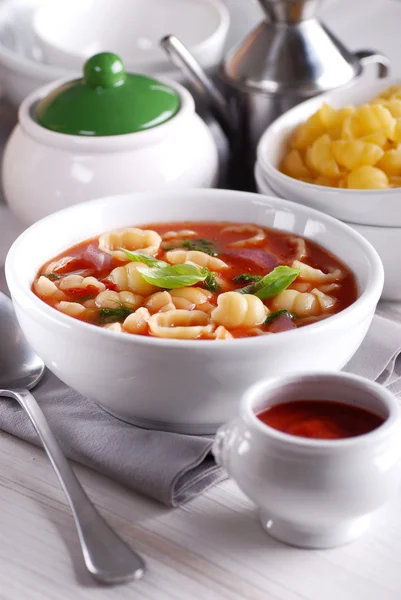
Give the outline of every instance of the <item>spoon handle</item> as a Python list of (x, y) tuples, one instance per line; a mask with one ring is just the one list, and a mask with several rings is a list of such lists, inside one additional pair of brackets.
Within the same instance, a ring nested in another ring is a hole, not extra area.
[(80, 484), (54, 436), (42, 411), (35, 399), (29, 391), (22, 389), (16, 390), (0, 390), (0, 395), (11, 397), (16, 400), (28, 415), (54, 468), (71, 508), (76, 526), (86, 567), (95, 579), (103, 583), (120, 583), (133, 579), (139, 579), (144, 571), (145, 565), (141, 557), (132, 550), (108, 525), (93, 505)]

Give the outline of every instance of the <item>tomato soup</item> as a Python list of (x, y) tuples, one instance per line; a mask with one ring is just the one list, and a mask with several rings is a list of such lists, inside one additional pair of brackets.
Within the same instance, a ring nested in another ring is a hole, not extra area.
[(111, 231), (76, 245), (44, 264), (37, 274), (31, 290), (41, 299), (66, 315), (116, 332), (165, 338), (221, 340), (275, 334), (308, 325), (337, 313), (352, 304), (358, 296), (355, 277), (339, 259), (312, 241), (292, 233), (266, 228), (253, 223), (207, 222), (172, 222), (128, 227)]
[(284, 433), (300, 437), (319, 439), (341, 439), (353, 437), (365, 434), (377, 428), (384, 422), (383, 418), (367, 410), (340, 402), (321, 400), (298, 400), (275, 405), (257, 414), (260, 420), (271, 427)]

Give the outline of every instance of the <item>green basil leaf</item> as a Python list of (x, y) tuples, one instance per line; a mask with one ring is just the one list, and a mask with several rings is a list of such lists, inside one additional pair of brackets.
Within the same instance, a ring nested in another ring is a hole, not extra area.
[(280, 309), (276, 311), (269, 314), (269, 315), (266, 319), (264, 324), (267, 325), (271, 324), (276, 318), (282, 315), (286, 315), (290, 317), (292, 319), (296, 319), (295, 315), (286, 309)]
[(201, 251), (211, 256), (218, 256), (215, 246), (214, 242), (203, 238), (195, 238), (189, 239), (185, 238), (178, 243), (168, 248), (168, 250), (183, 248), (189, 250)]
[(209, 271), (205, 266), (206, 272), (207, 270), (207, 275), (204, 281), (204, 286), (205, 284), (206, 289), (212, 292), (217, 292), (219, 288), (216, 277), (216, 273)]
[(235, 282), (257, 282), (261, 280), (263, 276), (258, 275), (254, 275), (246, 273), (244, 273), (235, 277), (232, 281)]
[(99, 309), (99, 322), (104, 324), (123, 321), (129, 315), (134, 311), (126, 306), (122, 305), (115, 308), (103, 308)]
[(180, 264), (178, 265), (172, 265), (150, 268), (139, 267), (138, 270), (146, 282), (158, 287), (168, 289), (174, 289), (193, 285), (198, 282), (205, 281), (210, 271), (205, 268), (198, 268), (197, 266), (189, 264)]
[(286, 289), (296, 278), (301, 271), (284, 265), (277, 267), (268, 274), (263, 277), (259, 281), (249, 285), (236, 291), (243, 294), (253, 294), (263, 300), (274, 297), (275, 296)]
[(127, 258), (133, 262), (140, 262), (147, 265), (149, 267), (163, 267), (168, 265), (168, 263), (155, 258), (152, 256), (146, 254), (139, 251), (130, 251), (123, 248), (119, 249), (126, 254)]

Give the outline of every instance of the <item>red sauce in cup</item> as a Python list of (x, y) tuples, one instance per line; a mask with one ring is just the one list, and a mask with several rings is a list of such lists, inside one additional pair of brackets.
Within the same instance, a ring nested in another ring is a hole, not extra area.
[(315, 400), (298, 400), (275, 405), (257, 414), (258, 418), (264, 423), (275, 429), (288, 434), (300, 437), (320, 439), (342, 439), (365, 434), (377, 428), (384, 422), (383, 418), (367, 410), (340, 402)]

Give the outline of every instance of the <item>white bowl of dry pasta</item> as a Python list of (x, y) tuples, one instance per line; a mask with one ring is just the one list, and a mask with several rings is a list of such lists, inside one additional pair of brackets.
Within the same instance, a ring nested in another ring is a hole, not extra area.
[(383, 269), (376, 251), (361, 235), (333, 218), (303, 206), (275, 198), (226, 190), (190, 190), (109, 197), (77, 205), (49, 216), (31, 226), (13, 243), (6, 260), (6, 277), (20, 325), (32, 347), (56, 376), (121, 419), (147, 427), (191, 433), (210, 433), (236, 414), (239, 398), (247, 386), (260, 379), (285, 372), (341, 370), (359, 347), (370, 325), (383, 285)]
[(390, 78), (368, 83), (362, 79), (351, 85), (306, 101), (285, 113), (270, 125), (260, 139), (257, 152), (257, 166), (259, 177), (278, 195), (322, 211), (346, 222), (365, 225), (401, 227), (401, 83)]

